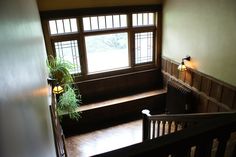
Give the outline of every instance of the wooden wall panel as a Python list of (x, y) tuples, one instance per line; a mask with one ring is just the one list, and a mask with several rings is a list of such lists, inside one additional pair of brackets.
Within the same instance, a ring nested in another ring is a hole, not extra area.
[(232, 108), (233, 106), (235, 94), (235, 93), (236, 92), (231, 89), (227, 87), (223, 87), (221, 101), (222, 103), (227, 105), (228, 107)]
[(222, 91), (222, 85), (214, 81), (211, 82), (210, 97), (214, 98), (218, 101), (222, 100), (221, 99)]
[(193, 103), (191, 107), (191, 111), (197, 111), (200, 103), (200, 94), (195, 92), (192, 92), (192, 101)]
[(191, 86), (192, 86), (193, 81), (192, 76), (192, 72), (190, 71), (186, 71), (185, 74), (185, 83), (186, 83)]
[(177, 69), (178, 67), (178, 65), (174, 63), (172, 63), (172, 75), (176, 78), (180, 77), (179, 76), (179, 70)]
[(167, 67), (167, 71), (166, 69), (167, 73), (172, 74), (172, 62), (171, 61), (167, 61), (166, 65)]
[(207, 112), (218, 112), (219, 110), (219, 108), (217, 104), (211, 101), (208, 101), (208, 108)]
[(197, 107), (197, 112), (208, 112), (208, 101), (205, 97), (201, 96), (199, 98), (199, 103)]
[(211, 94), (210, 93), (211, 85), (211, 80), (209, 78), (203, 77), (202, 78), (201, 85), (201, 89), (199, 89), (207, 95)]
[(161, 76), (160, 71), (156, 69), (151, 69), (153, 70), (148, 70), (139, 72), (131, 73), (109, 77), (96, 79), (89, 80), (87, 81), (77, 82), (75, 86), (79, 88), (83, 98), (83, 104), (85, 104), (96, 101), (101, 100), (107, 99), (124, 96), (126, 95), (133, 94), (144, 91), (161, 88)]
[(179, 79), (184, 82), (185, 80), (186, 73), (184, 72), (179, 72)]
[(167, 75), (163, 75), (163, 87), (166, 88), (167, 86), (168, 76)]
[(197, 73), (192, 73), (192, 79), (193, 81), (192, 86), (198, 90), (200, 90), (201, 86), (201, 75), (200, 75)]
[(219, 107), (219, 112), (226, 112), (230, 110), (225, 109), (227, 108)]
[(187, 71), (183, 72), (179, 72), (177, 69), (178, 63), (174, 62), (167, 58), (162, 58), (162, 62), (164, 62), (166, 66), (166, 70), (162, 72), (164, 76), (165, 74), (165, 78), (171, 79), (175, 79), (177, 80), (184, 85), (185, 85), (192, 89), (193, 93), (193, 98), (196, 103), (195, 110), (198, 112), (211, 112), (236, 110), (236, 87), (225, 83), (221, 81), (206, 75), (198, 71), (191, 69), (187, 69)]
[(167, 69), (167, 64), (166, 66), (167, 61), (166, 60), (162, 60), (162, 71), (163, 69), (166, 73)]
[(236, 94), (235, 92), (234, 99), (234, 100), (232, 108), (235, 110), (236, 110)]

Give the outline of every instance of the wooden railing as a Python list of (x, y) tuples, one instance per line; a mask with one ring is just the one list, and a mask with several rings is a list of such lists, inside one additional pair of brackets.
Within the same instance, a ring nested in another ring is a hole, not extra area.
[(56, 107), (57, 103), (56, 100), (56, 96), (52, 91), (53, 88), (52, 87), (54, 84), (54, 82), (52, 82), (56, 80), (49, 79), (48, 82), (49, 80), (50, 87), (49, 85), (50, 90), (50, 94), (49, 92), (50, 98), (49, 96), (50, 102), (51, 104), (49, 106), (51, 118), (53, 131), (54, 136), (54, 140), (55, 146), (57, 157), (68, 157), (67, 151), (66, 149), (65, 138), (62, 127), (61, 126), (59, 118), (56, 111)]
[(205, 113), (201, 113), (181, 114), (163, 114), (151, 115), (149, 110), (144, 109), (146, 110), (142, 110), (143, 118), (143, 141), (146, 140), (155, 138), (161, 136), (176, 132), (186, 128), (200, 123), (210, 119), (217, 118), (222, 118), (226, 116), (224, 115), (232, 114), (232, 112), (225, 112)]
[(158, 116), (153, 117), (150, 115), (146, 117), (152, 119), (152, 120), (156, 119), (169, 122), (174, 120), (175, 121), (193, 124), (194, 125), (187, 125), (187, 127), (183, 127), (185, 124), (181, 123), (181, 127), (185, 128), (173, 133), (167, 134), (164, 136), (159, 136), (155, 138), (148, 140), (144, 140), (143, 142), (119, 149), (105, 153), (94, 156), (99, 157), (136, 157), (142, 157), (146, 156), (150, 157), (154, 156), (163, 157), (236, 157), (235, 138), (232, 137), (236, 131), (236, 113), (230, 113), (220, 113), (202, 114), (182, 115), (182, 117), (179, 115), (166, 115)]
[(69, 156), (67, 154), (65, 142), (65, 137), (61, 126), (58, 118), (56, 114), (55, 116), (55, 112), (51, 106), (50, 107), (52, 122), (54, 137), (55, 146), (57, 155), (57, 157), (65, 157)]

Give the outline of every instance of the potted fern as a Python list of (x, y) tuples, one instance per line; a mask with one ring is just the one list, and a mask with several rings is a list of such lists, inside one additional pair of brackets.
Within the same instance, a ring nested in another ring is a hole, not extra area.
[(81, 96), (80, 94), (76, 94), (75, 89), (70, 86), (68, 84), (64, 86), (65, 91), (59, 98), (58, 104), (57, 106), (57, 110), (59, 117), (61, 117), (65, 114), (68, 114), (71, 119), (73, 119), (78, 120), (80, 117), (80, 112), (78, 111), (77, 110), (79, 106), (81, 103)]
[(74, 65), (71, 63), (52, 56), (49, 56), (47, 61), (47, 65), (49, 70), (49, 77), (56, 80), (56, 82), (62, 85), (65, 84), (70, 84), (74, 81), (72, 75), (70, 74), (70, 70), (73, 69)]
[(81, 96), (79, 90), (75, 91), (77, 90), (71, 86), (74, 81), (73, 77), (70, 73), (70, 69), (71, 71), (74, 67), (74, 65), (69, 62), (61, 60), (60, 58), (52, 57), (54, 56), (49, 56), (47, 61), (47, 65), (49, 70), (49, 77), (55, 80), (55, 82), (63, 87), (64, 92), (60, 94), (57, 95), (57, 106), (56, 110), (60, 119), (64, 116), (62, 115), (68, 114), (71, 119), (73, 119), (78, 120), (80, 116), (80, 112), (77, 111), (77, 110), (81, 103)]

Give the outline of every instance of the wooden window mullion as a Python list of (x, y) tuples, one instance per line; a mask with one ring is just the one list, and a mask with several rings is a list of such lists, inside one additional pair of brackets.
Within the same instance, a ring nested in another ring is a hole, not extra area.
[(129, 39), (128, 42), (129, 40), (128, 46), (129, 44), (129, 59), (131, 68), (133, 68), (135, 64), (135, 53), (134, 55), (135, 51), (135, 46), (134, 48), (135, 44), (134, 33), (132, 27), (132, 14), (127, 14), (127, 19), (128, 35)]
[[(83, 77), (86, 77), (88, 73), (87, 58), (85, 44), (85, 38), (83, 25), (83, 21), (82, 18), (84, 18), (80, 16), (77, 21), (79, 22), (77, 23), (79, 30), (79, 34), (80, 34), (78, 39), (79, 41), (79, 49), (80, 57), (81, 69), (81, 73)], [(90, 28), (91, 26), (91, 19), (90, 21)]]

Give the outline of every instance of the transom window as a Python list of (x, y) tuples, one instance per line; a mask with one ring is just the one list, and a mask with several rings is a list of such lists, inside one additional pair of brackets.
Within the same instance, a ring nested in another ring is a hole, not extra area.
[(83, 23), (84, 31), (98, 30), (111, 29), (118, 28), (127, 27), (127, 15), (122, 14), (120, 15), (113, 15), (99, 16), (83, 17)]
[(62, 34), (76, 32), (78, 31), (77, 26), (77, 20), (74, 18), (69, 18), (71, 19), (66, 19), (50, 20), (49, 22), (50, 34), (53, 35), (58, 34)]
[(154, 25), (154, 13), (136, 13), (138, 14), (134, 13), (136, 14), (132, 14), (132, 18), (133, 26), (141, 26)]
[(43, 26), (47, 44), (46, 44), (49, 55), (53, 54), (53, 55), (70, 62), (75, 65), (71, 73), (76, 74), (80, 73), (80, 76), (88, 76), (96, 73), (107, 73), (118, 70), (121, 71), (125, 70), (130, 71), (156, 66), (155, 59), (157, 55), (157, 47), (156, 38), (158, 33), (157, 24), (158, 15), (156, 11), (125, 13), (122, 10), (122, 13), (108, 14), (94, 13), (89, 15), (81, 15), (64, 18), (57, 17), (54, 19), (50, 17), (48, 21), (46, 18), (46, 23), (48, 27)]

